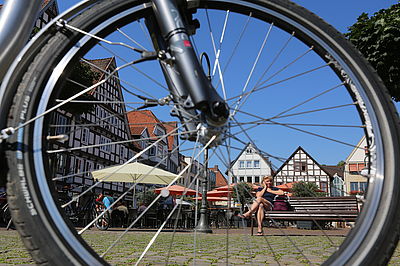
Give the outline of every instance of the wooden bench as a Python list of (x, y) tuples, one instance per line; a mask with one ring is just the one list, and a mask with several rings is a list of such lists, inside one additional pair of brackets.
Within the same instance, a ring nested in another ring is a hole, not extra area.
[[(334, 222), (332, 221), (341, 222), (355, 222), (359, 213), (359, 202), (355, 196), (345, 196), (343, 197), (294, 197), (290, 198), (290, 204), (293, 210), (289, 211), (270, 211), (265, 213), (265, 217), (275, 223), (275, 221), (311, 221), (318, 222), (316, 221)], [(255, 214), (251, 220), (251, 235), (253, 235), (254, 220), (256, 219)]]

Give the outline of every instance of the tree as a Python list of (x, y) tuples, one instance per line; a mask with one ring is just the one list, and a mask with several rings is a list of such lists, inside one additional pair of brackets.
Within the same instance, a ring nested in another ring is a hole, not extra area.
[(382, 9), (370, 17), (365, 13), (360, 15), (356, 23), (349, 28), (349, 32), (344, 35), (360, 50), (360, 51), (377, 71), (379, 75), (388, 89), (393, 100), (400, 101), (400, 14), (400, 2), (387, 9)]
[[(65, 82), (61, 86), (59, 98), (63, 100), (67, 99), (80, 92), (88, 87), (92, 86), (94, 82), (98, 77), (98, 73), (92, 71), (89, 65), (81, 62), (79, 62), (72, 67), (71, 73)], [(63, 106), (63, 109), (73, 114), (78, 115), (91, 111), (94, 107), (94, 104), (76, 103), (68, 103)], [(93, 101), (95, 99), (90, 93), (86, 93), (76, 98), (75, 100), (89, 100)]]
[(337, 166), (341, 167), (339, 166), (344, 166), (345, 165), (345, 161), (342, 160), (338, 162), (337, 165)]
[(318, 192), (319, 190), (318, 186), (314, 183), (310, 182), (299, 181), (301, 182), (294, 183), (292, 188), (292, 192), (293, 196), (298, 197), (319, 197), (326, 196), (326, 193), (322, 192)]
[(251, 186), (247, 183), (241, 182), (242, 183), (237, 183), (233, 189), (233, 196), (232, 196), (235, 201), (237, 201), (237, 200), (241, 203), (242, 207), (251, 202), (252, 200), (251, 190), (252, 190)]
[[(153, 191), (155, 190), (146, 190), (148, 191), (141, 192), (137, 194), (138, 199), (139, 203), (143, 203), (147, 206), (149, 206), (155, 199), (158, 195)], [(153, 208), (158, 208), (159, 204), (158, 200), (152, 207)]]

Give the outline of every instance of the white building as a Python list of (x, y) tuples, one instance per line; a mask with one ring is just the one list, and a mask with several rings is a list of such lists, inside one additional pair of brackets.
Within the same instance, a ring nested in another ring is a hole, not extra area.
[(229, 177), (231, 183), (240, 182), (257, 183), (261, 182), (262, 177), (272, 175), (273, 171), (269, 159), (262, 155), (259, 149), (252, 144), (248, 143), (235, 160), (231, 164), (231, 170), (227, 174)]
[(365, 136), (362, 137), (362, 138), (346, 159), (345, 162), (345, 190), (346, 194), (353, 194), (362, 193), (366, 190), (368, 181), (366, 177), (361, 176), (361, 170), (367, 166), (367, 162), (368, 148)]

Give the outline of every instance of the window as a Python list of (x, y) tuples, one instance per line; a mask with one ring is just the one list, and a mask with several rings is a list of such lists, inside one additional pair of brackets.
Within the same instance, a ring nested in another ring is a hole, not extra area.
[(124, 158), (125, 152), (125, 147), (124, 146), (120, 146), (120, 157), (123, 158)]
[(82, 128), (81, 133), (82, 131), (81, 136), (81, 142), (85, 144), (87, 144), (89, 140), (89, 129), (87, 128)]
[(239, 178), (240, 182), (244, 182), (244, 176), (240, 176)]
[(239, 161), (239, 168), (245, 168), (245, 162), (243, 161)]
[(73, 173), (77, 174), (81, 173), (82, 161), (81, 159), (76, 157), (75, 160), (75, 172)]
[(252, 154), (253, 152), (252, 148), (247, 148), (246, 151), (247, 154)]
[(305, 162), (294, 162), (294, 171), (300, 172), (304, 172), (307, 171), (307, 163)]
[(103, 146), (100, 146), (100, 149), (101, 151), (109, 153), (111, 150), (111, 145), (105, 145), (103, 144), (107, 144), (111, 143), (111, 140), (106, 137), (102, 136), (100, 136), (100, 144)]
[(163, 156), (163, 147), (160, 143), (157, 147), (158, 148), (157, 151), (157, 156), (160, 158), (164, 157)]
[(65, 125), (67, 125), (67, 118), (64, 116), (60, 114), (57, 114), (56, 123), (56, 134), (58, 135), (65, 134), (67, 130), (66, 129)]
[(328, 192), (328, 186), (327, 182), (320, 182), (320, 189), (325, 192)]
[(66, 160), (65, 155), (60, 153), (57, 153), (57, 171), (59, 172), (63, 172), (65, 170), (65, 166)]
[(254, 168), (260, 168), (260, 161), (258, 160), (254, 160)]
[(252, 176), (248, 176), (247, 178), (247, 182), (252, 183)]
[(335, 177), (333, 181), (333, 184), (331, 188), (331, 196), (335, 197), (344, 196), (344, 182), (340, 177), (336, 176)]
[(155, 148), (153, 145), (148, 151), (149, 156), (154, 156), (155, 154)]
[(359, 186), (360, 190), (361, 191), (365, 192), (367, 188), (367, 182), (359, 182)]
[(252, 168), (252, 162), (253, 161), (250, 160), (246, 161), (246, 168)]
[(352, 192), (365, 192), (367, 188), (367, 182), (350, 182), (350, 194), (352, 194)]
[(259, 183), (260, 181), (260, 177), (259, 176), (255, 176), (254, 179), (254, 183)]
[(365, 164), (363, 163), (350, 163), (349, 166), (349, 173), (355, 175), (357, 175), (361, 173), (361, 171), (365, 166)]

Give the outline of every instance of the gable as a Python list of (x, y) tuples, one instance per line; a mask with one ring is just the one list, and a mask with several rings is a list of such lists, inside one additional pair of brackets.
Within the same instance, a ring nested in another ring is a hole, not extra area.
[(365, 149), (363, 148), (367, 147), (367, 144), (365, 136), (363, 136), (357, 145), (346, 159), (346, 163), (353, 162), (364, 162), (365, 156)]
[(262, 163), (267, 166), (272, 170), (271, 165), (268, 159), (261, 155), (261, 153), (258, 148), (253, 145), (249, 142), (242, 150), (237, 157), (231, 164), (232, 168), (239, 168), (239, 161), (255, 160), (259, 160), (261, 165), (261, 163)]
[(298, 181), (313, 182), (317, 183), (322, 182), (329, 182), (333, 180), (333, 176), (329, 173), (312, 157), (301, 147), (298, 147), (294, 153), (289, 157), (277, 171), (274, 176), (276, 182), (288, 183)]

